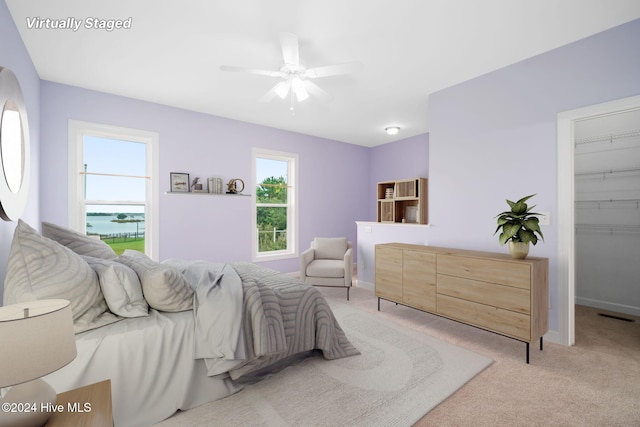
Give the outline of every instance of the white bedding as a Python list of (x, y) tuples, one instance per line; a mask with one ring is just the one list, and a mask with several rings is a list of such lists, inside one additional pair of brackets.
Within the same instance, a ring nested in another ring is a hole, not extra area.
[[(126, 393), (112, 393), (115, 426), (148, 426), (169, 417), (178, 409), (185, 410), (232, 394), (240, 390), (241, 386), (232, 382), (227, 374), (208, 376), (204, 360), (193, 360), (193, 352), (183, 350), (194, 348), (194, 329), (193, 312), (165, 313), (150, 309), (150, 316), (127, 319), (76, 335), (78, 355), (70, 364), (44, 378), (58, 393), (107, 379), (111, 379), (113, 390), (126, 390)], [(131, 372), (140, 373), (132, 378)]]
[[(140, 253), (127, 251), (119, 257), (104, 243), (71, 230), (49, 224), (42, 227), (50, 237), (43, 236), (20, 220), (12, 243), (5, 282), (5, 303), (27, 302), (35, 299), (62, 298), (71, 300), (78, 354), (74, 361), (45, 378), (59, 393), (107, 379), (111, 380), (113, 417), (116, 426), (148, 426), (169, 417), (178, 409), (186, 410), (201, 404), (225, 397), (242, 389), (238, 381), (253, 380), (285, 365), (295, 357), (319, 350), (325, 359), (334, 359), (359, 354), (342, 331), (326, 301), (316, 289), (286, 274), (248, 263), (220, 264), (201, 261), (166, 261), (160, 264)], [(143, 295), (145, 304), (142, 311), (124, 310), (136, 295)], [(100, 275), (115, 265), (122, 271), (131, 270), (127, 275)], [(93, 268), (87, 261), (87, 257), (106, 257), (92, 260)], [(109, 306), (118, 312), (118, 317), (109, 311)]]

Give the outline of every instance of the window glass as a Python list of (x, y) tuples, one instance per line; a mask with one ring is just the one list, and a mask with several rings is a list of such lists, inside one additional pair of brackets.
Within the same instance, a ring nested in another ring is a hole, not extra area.
[(86, 219), (85, 224), (86, 234), (98, 237), (111, 246), (118, 255), (127, 249), (134, 249), (145, 253), (145, 208), (147, 179), (146, 172), (146, 144), (142, 143), (89, 135), (83, 137), (83, 179)]
[(254, 258), (290, 257), (296, 253), (295, 243), (296, 239), (295, 232), (295, 168), (296, 156), (285, 153), (263, 152), (254, 152), (255, 179), (255, 237), (256, 247), (254, 253)]

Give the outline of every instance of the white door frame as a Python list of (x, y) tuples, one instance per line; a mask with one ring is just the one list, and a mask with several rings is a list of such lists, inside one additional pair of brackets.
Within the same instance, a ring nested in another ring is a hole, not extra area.
[(559, 342), (570, 346), (575, 344), (575, 198), (575, 183), (574, 160), (575, 151), (574, 138), (574, 123), (581, 120), (616, 113), (627, 110), (640, 109), (640, 95), (559, 113), (557, 119), (557, 138), (558, 160), (557, 164), (558, 184), (558, 270)]

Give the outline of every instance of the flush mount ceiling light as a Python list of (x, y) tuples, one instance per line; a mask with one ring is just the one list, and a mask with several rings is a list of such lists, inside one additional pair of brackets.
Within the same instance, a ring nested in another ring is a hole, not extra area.
[(401, 127), (395, 126), (390, 126), (385, 128), (385, 132), (389, 135), (395, 135), (399, 132), (400, 128)]

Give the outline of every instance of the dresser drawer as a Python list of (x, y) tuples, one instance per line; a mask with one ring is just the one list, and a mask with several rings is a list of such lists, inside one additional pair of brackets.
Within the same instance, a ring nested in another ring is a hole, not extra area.
[(530, 328), (530, 316), (499, 308), (452, 297), (445, 295), (437, 294), (437, 313), (450, 318), (529, 342), (531, 339)]
[(525, 314), (531, 314), (531, 294), (529, 290), (492, 283), (439, 274), (437, 276), (437, 293), (497, 307)]
[(526, 289), (530, 289), (531, 277), (531, 268), (529, 264), (510, 261), (493, 260), (485, 258), (479, 258), (441, 254), (437, 254), (437, 273), (467, 278)]

